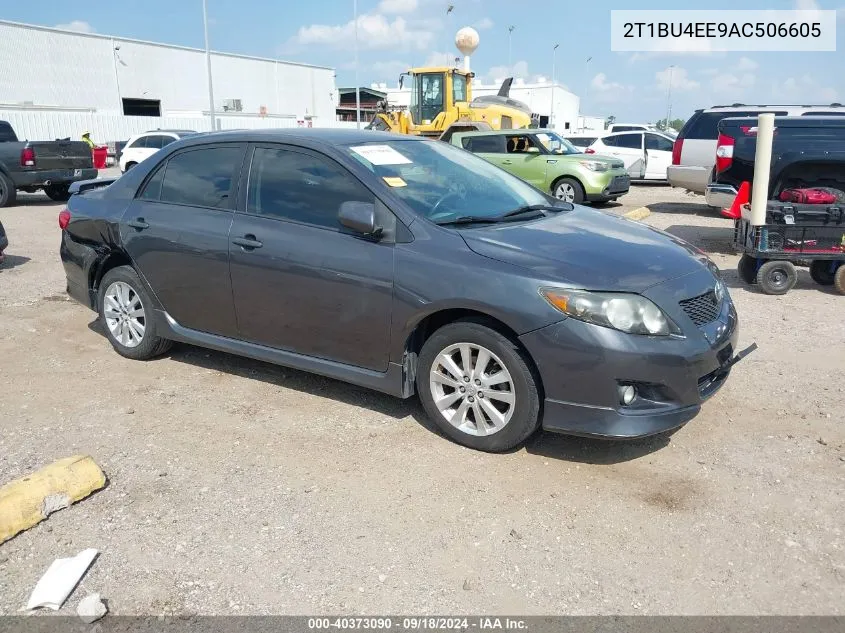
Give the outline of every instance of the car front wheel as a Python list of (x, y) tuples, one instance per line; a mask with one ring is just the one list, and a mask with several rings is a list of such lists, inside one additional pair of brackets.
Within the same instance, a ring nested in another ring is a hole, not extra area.
[(146, 360), (162, 354), (172, 345), (171, 341), (162, 338), (156, 335), (151, 302), (143, 287), (137, 274), (131, 267), (121, 266), (108, 271), (101, 281), (99, 296), (99, 313), (108, 338), (115, 350), (124, 357), (139, 360)]
[(529, 359), (520, 347), (506, 337), (481, 322), (461, 321), (441, 327), (426, 341), (420, 354), (417, 378), (417, 390), (427, 414), (447, 437), (467, 447), (488, 452), (501, 452), (517, 447), (536, 431), (540, 423), (540, 400), (537, 379)]
[(585, 196), (584, 190), (579, 182), (572, 178), (564, 177), (554, 183), (553, 191), (553, 195), (558, 199), (575, 204), (579, 204), (583, 203)]

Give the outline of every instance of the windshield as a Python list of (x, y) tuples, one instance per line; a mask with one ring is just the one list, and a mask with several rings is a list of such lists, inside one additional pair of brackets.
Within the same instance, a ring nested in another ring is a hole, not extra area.
[(502, 215), (518, 208), (533, 205), (550, 205), (552, 201), (528, 184), (484, 160), (444, 142), (433, 140), (429, 141), (383, 141), (361, 144), (346, 148), (347, 153), (382, 179), (387, 186), (419, 215), (432, 221), (441, 222), (468, 216), (490, 218)]
[(578, 154), (583, 152), (572, 144), (572, 143), (553, 132), (539, 132), (536, 135), (549, 152), (556, 154)]

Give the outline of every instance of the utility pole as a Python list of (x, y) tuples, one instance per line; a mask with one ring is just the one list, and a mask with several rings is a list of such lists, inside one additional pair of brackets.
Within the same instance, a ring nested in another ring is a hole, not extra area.
[[(449, 40), (448, 36), (453, 29), (449, 28), (450, 21), (449, 17), (454, 9), (454, 4), (449, 4), (446, 11), (446, 27), (444, 30), (447, 36), (447, 44), (445, 50), (449, 51)], [(444, 61), (444, 65), (449, 65), (449, 57), (448, 52)]]
[(512, 25), (508, 27), (509, 36), (508, 41), (509, 39), (509, 53), (508, 62), (509, 72), (512, 72), (512, 33), (516, 27)]
[(358, 19), (357, 0), (353, 0), (354, 26), (355, 54), (354, 58), (355, 72), (356, 113), (356, 128), (360, 130), (361, 118), (360, 106), (359, 67), (359, 63), (358, 58), (359, 54), (358, 33)]
[(592, 58), (591, 56), (585, 59), (585, 75), (584, 96), (579, 99), (579, 108), (581, 111), (583, 116), (586, 110), (583, 106), (585, 98), (589, 90), (590, 83), (589, 72), (589, 64)]
[(670, 65), (669, 68), (668, 89), (667, 94), (667, 117), (666, 115), (664, 130), (669, 127), (669, 123), (671, 116), (671, 99), (672, 77), (674, 65)]
[(205, 50), (207, 70), (207, 77), (209, 96), (210, 119), (211, 131), (215, 131), (216, 127), (212, 75), (212, 71), (211, 58), (209, 44), (208, 25), (206, 0), (202, 0), (203, 12), (203, 18), (205, 42)]
[(554, 121), (555, 92), (556, 84), (556, 52), (560, 44), (555, 43), (553, 49), (552, 79), (551, 101), (550, 116), (549, 126), (553, 129), (555, 128)]

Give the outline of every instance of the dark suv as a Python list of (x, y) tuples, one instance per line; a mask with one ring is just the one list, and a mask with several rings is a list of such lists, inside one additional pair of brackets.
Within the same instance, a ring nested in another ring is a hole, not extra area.
[(498, 452), (518, 445), (539, 427), (566, 433), (628, 438), (670, 431), (689, 421), (727, 378), (737, 341), (737, 313), (716, 268), (701, 252), (673, 237), (635, 222), (556, 200), (474, 155), (442, 142), (369, 131), (335, 130), (220, 132), (177, 141), (106, 187), (87, 182), (60, 215), (62, 257), (70, 295), (99, 313), (113, 347), (126, 358), (147, 359), (165, 352), (173, 341), (182, 341), (318, 373), (406, 398), (418, 393), (428, 414), (451, 439), (478, 449)]

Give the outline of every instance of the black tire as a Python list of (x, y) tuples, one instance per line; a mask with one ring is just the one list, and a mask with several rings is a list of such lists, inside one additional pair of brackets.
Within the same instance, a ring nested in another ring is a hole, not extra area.
[(756, 284), (757, 268), (757, 259), (747, 254), (743, 254), (737, 266), (738, 275), (742, 281), (750, 285)]
[(64, 202), (70, 199), (69, 184), (65, 183), (66, 184), (56, 184), (43, 187), (45, 194), (52, 200), (58, 202)]
[(576, 179), (569, 177), (562, 177), (554, 182), (551, 188), (551, 193), (554, 197), (558, 197), (557, 191), (559, 186), (566, 184), (572, 186), (574, 198), (570, 201), (574, 204), (583, 204), (585, 199), (585, 194), (583, 186)]
[(771, 260), (764, 263), (759, 269), (757, 273), (757, 283), (765, 294), (774, 295), (783, 295), (793, 288), (797, 280), (797, 272), (795, 267), (790, 261)]
[(840, 263), (834, 276), (834, 286), (838, 293), (845, 295), (845, 263)]
[(128, 163), (127, 163), (125, 168), (124, 173), (128, 172), (131, 169), (138, 164), (134, 162), (130, 162)]
[[(119, 266), (108, 271), (100, 282), (98, 297), (98, 309), (101, 323), (108, 339), (116, 351), (124, 357), (136, 360), (147, 360), (163, 354), (172, 346), (172, 341), (160, 337), (156, 335), (155, 321), (152, 316), (153, 304), (145, 290), (136, 272), (130, 266)], [(144, 331), (140, 343), (134, 346), (127, 346), (120, 342), (113, 334), (107, 323), (104, 304), (107, 291), (114, 282), (124, 282), (139, 299), (145, 315), (143, 319)]]
[[(476, 450), (491, 452), (507, 451), (520, 445), (534, 433), (540, 425), (541, 401), (539, 390), (540, 381), (529, 357), (516, 343), (486, 325), (483, 321), (467, 320), (445, 325), (430, 336), (423, 346), (418, 361), (416, 388), (425, 411), (438, 427), (442, 433), (457, 443)], [(453, 426), (439, 410), (435, 404), (430, 385), (430, 374), (438, 355), (448, 347), (461, 342), (483, 347), (497, 357), (510, 375), (514, 401), (511, 417), (499, 430), (485, 435), (475, 435)]]
[(10, 178), (4, 173), (0, 171), (0, 208), (12, 206), (15, 204), (17, 192), (14, 184)]
[(835, 272), (831, 272), (833, 262), (830, 260), (815, 260), (810, 263), (809, 271), (811, 278), (820, 285), (825, 286), (829, 286), (834, 284)]

